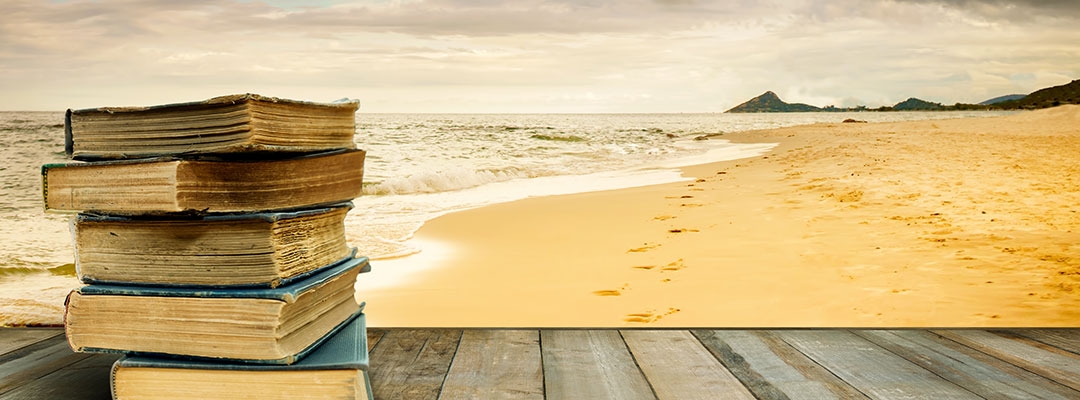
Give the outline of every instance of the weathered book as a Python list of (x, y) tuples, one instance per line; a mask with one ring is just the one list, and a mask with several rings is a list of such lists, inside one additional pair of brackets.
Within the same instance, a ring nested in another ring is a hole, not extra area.
[(71, 348), (80, 352), (112, 352), (148, 355), (167, 355), (214, 359), (239, 359), (257, 363), (290, 364), (297, 361), (322, 338), (363, 308), (355, 299), (354, 285), (358, 274), (367, 264), (366, 259), (353, 259), (286, 286), (270, 289), (225, 289), (148, 287), (109, 285), (88, 285), (72, 291), (66, 300), (65, 331)]
[(236, 212), (254, 212), (306, 208), (349, 201), (361, 194), (365, 151), (351, 150), (316, 154), (286, 159), (211, 160), (165, 158), (79, 163), (46, 164), (42, 168), (45, 211), (86, 212), (127, 215), (147, 215), (177, 213), (198, 214)]
[(80, 214), (72, 220), (72, 231), (74, 236), (76, 273), (82, 281), (89, 284), (102, 283), (178, 286), (261, 286), (276, 287), (328, 265), (351, 258), (356, 251), (346, 244), (344, 219), (352, 204), (346, 203), (335, 207), (286, 212), (217, 215), (198, 217), (126, 217)]
[(256, 365), (244, 363), (208, 362), (146, 357), (124, 357), (114, 363), (111, 375), (113, 399), (121, 400), (132, 399), (189, 399), (193, 400), (212, 399), (228, 400), (241, 398), (274, 399), (314, 398), (327, 399), (372, 399), (371, 386), (368, 377), (368, 355), (365, 316), (361, 313), (301, 360), (291, 365)]
[(354, 148), (355, 116), (359, 102), (319, 103), (282, 99), (251, 94), (242, 94), (218, 97), (203, 101), (140, 107), (108, 107), (67, 111), (65, 122), (65, 150), (70, 157), (82, 160), (122, 159), (184, 154), (208, 154), (266, 152), (310, 152)]

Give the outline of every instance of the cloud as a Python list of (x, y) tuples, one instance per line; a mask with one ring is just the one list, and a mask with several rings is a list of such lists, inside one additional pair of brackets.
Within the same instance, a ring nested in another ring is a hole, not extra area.
[(512, 2), (489, 0), (327, 0), (315, 3), (292, 0), (238, 1), (74, 1), (55, 3), (13, 0), (6, 3), (0, 33), (0, 86), (13, 95), (0, 100), (0, 108), (12, 109), (144, 104), (197, 99), (241, 91), (311, 99), (362, 98), (366, 111), (720, 111), (770, 89), (790, 101), (843, 104), (855, 98), (886, 105), (913, 96), (941, 102), (980, 101), (983, 94), (1025, 92), (1080, 76), (1080, 33), (1068, 21), (1077, 14), (1060, 2), (881, 0), (722, 2), (696, 0), (527, 0)]

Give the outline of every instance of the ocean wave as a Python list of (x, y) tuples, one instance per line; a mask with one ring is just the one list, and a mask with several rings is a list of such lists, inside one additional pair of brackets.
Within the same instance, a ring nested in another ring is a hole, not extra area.
[(47, 272), (52, 275), (57, 276), (76, 276), (75, 267), (76, 266), (72, 263), (71, 263), (50, 267), (26, 267), (22, 266), (10, 267), (0, 267), (0, 277), (16, 275), (22, 275), (35, 274)]
[(551, 141), (566, 142), (584, 142), (588, 139), (579, 136), (571, 135), (553, 135), (533, 134), (530, 138), (541, 140)]
[(364, 185), (364, 195), (396, 195), (445, 192), (470, 188), (492, 183), (522, 178), (534, 177), (519, 169), (514, 168), (502, 170), (475, 170), (462, 168), (448, 170), (428, 171), (417, 173), (404, 177), (393, 177), (385, 179), (380, 182)]

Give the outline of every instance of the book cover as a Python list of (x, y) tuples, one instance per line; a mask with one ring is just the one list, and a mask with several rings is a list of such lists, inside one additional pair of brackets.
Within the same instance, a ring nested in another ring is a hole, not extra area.
[(346, 203), (325, 208), (316, 208), (297, 211), (174, 217), (164, 216), (130, 217), (81, 213), (71, 220), (71, 228), (75, 245), (75, 263), (77, 276), (86, 284), (121, 284), (159, 286), (203, 286), (226, 287), (259, 286), (276, 287), (309, 275), (317, 270), (352, 258), (357, 250), (349, 248), (345, 238), (344, 219), (352, 204)]
[(370, 271), (370, 264), (367, 257), (349, 259), (286, 285), (273, 288), (223, 288), (201, 287), (169, 287), (103, 284), (87, 285), (74, 290), (83, 295), (111, 295), (155, 297), (227, 298), (242, 299), (271, 299), (291, 303), (295, 302), (298, 296), (313, 289), (346, 272), (356, 269), (360, 272)]
[(183, 159), (175, 157), (83, 163), (44, 164), (42, 168), (42, 184), (45, 210), (56, 212), (85, 212), (121, 215), (193, 215), (294, 210), (346, 202), (361, 195), (365, 153), (362, 149), (320, 153), (285, 159)]
[(365, 257), (339, 264), (288, 285), (275, 288), (235, 288), (161, 287), (110, 285), (89, 285), (72, 291), (66, 302), (65, 331), (70, 347), (76, 351), (189, 357), (200, 359), (242, 359), (252, 363), (293, 364), (329, 332), (363, 307), (355, 298), (356, 276), (370, 265)]
[(356, 101), (321, 103), (277, 98), (248, 93), (216, 97), (207, 100), (140, 107), (105, 107), (75, 110), (68, 110), (65, 116), (65, 150), (69, 157), (81, 160), (125, 159), (168, 155), (279, 152), (292, 153), (354, 148), (355, 113), (359, 105)]
[[(126, 356), (115, 362), (110, 374), (113, 399), (138, 398), (151, 398), (230, 399), (242, 394), (259, 398), (294, 398), (298, 390), (315, 397), (317, 392), (328, 397), (336, 395), (352, 398), (372, 398), (371, 385), (367, 372), (369, 365), (365, 315), (361, 312), (343, 324), (339, 330), (326, 336), (325, 340), (299, 361), (289, 365), (269, 365), (238, 362), (209, 362), (180, 359)], [(169, 385), (181, 385), (183, 390), (177, 390)], [(342, 375), (339, 371), (354, 371)]]
[(346, 321), (334, 332), (325, 336), (324, 340), (315, 346), (298, 361), (292, 364), (269, 364), (245, 362), (241, 360), (219, 361), (212, 362), (192, 359), (133, 356), (124, 356), (114, 364), (114, 369), (119, 368), (161, 368), (184, 369), (272, 371), (293, 370), (354, 369), (367, 370), (369, 366), (365, 315), (361, 312)]

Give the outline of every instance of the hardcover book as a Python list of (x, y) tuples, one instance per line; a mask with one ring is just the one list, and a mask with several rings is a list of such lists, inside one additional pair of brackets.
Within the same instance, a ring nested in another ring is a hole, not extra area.
[(354, 148), (355, 118), (358, 102), (318, 103), (275, 98), (251, 94), (240, 94), (212, 98), (204, 101), (170, 104), (146, 107), (108, 107), (67, 111), (65, 125), (65, 150), (70, 157), (83, 160), (120, 159), (182, 154), (207, 154), (269, 152), (310, 152)]
[(108, 283), (143, 285), (262, 286), (276, 287), (317, 269), (352, 257), (355, 251), (346, 245), (344, 219), (352, 204), (346, 203), (335, 207), (286, 212), (217, 215), (198, 217), (126, 217), (80, 214), (72, 220), (72, 231), (74, 236), (76, 273), (85, 284)]
[(296, 209), (349, 201), (361, 194), (365, 151), (351, 150), (315, 154), (286, 159), (211, 160), (164, 158), (83, 163), (46, 164), (42, 168), (45, 211), (82, 212), (128, 215), (157, 215), (175, 213), (202, 215), (210, 213), (251, 212)]
[(71, 291), (66, 302), (65, 330), (70, 347), (77, 352), (111, 352), (150, 355), (168, 355), (212, 359), (238, 359), (252, 362), (290, 364), (295, 362), (318, 341), (363, 308), (355, 299), (354, 285), (357, 276), (368, 264), (366, 259), (353, 259), (288, 285), (270, 289), (262, 288), (228, 289), (149, 287), (110, 285), (90, 285)]
[(114, 364), (111, 375), (113, 399), (121, 400), (134, 399), (193, 399), (217, 399), (228, 400), (242, 398), (273, 399), (315, 398), (338, 399), (372, 399), (371, 387), (368, 377), (368, 355), (365, 316), (361, 313), (330, 336), (303, 359), (291, 365), (268, 365), (222, 362), (206, 362), (176, 359), (143, 357), (123, 357)]

